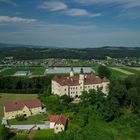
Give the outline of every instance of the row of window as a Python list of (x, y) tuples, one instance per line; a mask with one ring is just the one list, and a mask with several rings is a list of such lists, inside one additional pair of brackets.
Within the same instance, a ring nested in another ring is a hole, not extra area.
[(71, 92), (71, 94), (75, 94), (76, 93), (77, 94), (79, 92), (75, 91), (77, 92)]

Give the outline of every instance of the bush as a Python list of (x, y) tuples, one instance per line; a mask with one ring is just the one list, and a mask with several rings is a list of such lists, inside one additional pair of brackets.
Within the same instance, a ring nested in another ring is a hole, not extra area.
[(16, 118), (17, 121), (22, 121), (26, 120), (26, 117), (23, 115), (17, 115)]

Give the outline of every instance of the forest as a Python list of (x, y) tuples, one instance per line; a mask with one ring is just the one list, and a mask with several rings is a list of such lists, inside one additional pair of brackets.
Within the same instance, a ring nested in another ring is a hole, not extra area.
[(45, 89), (50, 89), (51, 84), (51, 80), (54, 75), (48, 75), (50, 76), (38, 77), (29, 78), (27, 77), (14, 77), (8, 76), (10, 77), (0, 77), (0, 92), (3, 93), (13, 93), (17, 94), (15, 93), (21, 94), (25, 93), (26, 94), (36, 94), (43, 91)]
[(107, 57), (105, 56), (109, 56), (113, 58), (117, 58), (132, 57), (139, 57), (140, 55), (140, 48), (136, 47), (117, 47), (109, 46), (98, 48), (83, 48), (85, 49), (79, 48), (57, 48), (56, 46), (56, 48), (45, 46), (44, 47), (38, 46), (20, 45), (4, 44), (0, 44), (0, 59), (2, 59), (8, 56), (12, 56), (16, 59), (18, 60), (22, 60), (41, 59), (53, 58), (72, 59), (82, 59), (86, 60), (95, 59), (103, 59)]

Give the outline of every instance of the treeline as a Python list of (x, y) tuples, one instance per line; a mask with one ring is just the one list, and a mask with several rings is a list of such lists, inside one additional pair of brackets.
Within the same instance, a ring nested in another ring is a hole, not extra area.
[(36, 94), (40, 92), (43, 92), (43, 90), (46, 90), (51, 88), (51, 80), (54, 75), (48, 75), (50, 76), (38, 77), (29, 78), (23, 77), (0, 77), (0, 92), (3, 93), (16, 93), (20, 94), (24, 93), (27, 94), (31, 93), (29, 94), (34, 94), (34, 93)]
[(83, 59), (87, 60), (94, 59), (103, 59), (107, 56), (113, 57), (114, 58), (133, 57), (139, 57), (140, 55), (140, 48), (132, 47), (111, 47), (93, 48), (78, 49), (70, 48), (38, 48), (41, 46), (37, 46), (19, 45), (12, 45), (9, 47), (3, 47), (7, 44), (0, 44), (0, 57), (1, 59), (7, 56), (13, 56), (15, 59), (20, 60), (29, 59), (27, 60), (34, 59), (41, 59), (52, 58), (71, 59)]

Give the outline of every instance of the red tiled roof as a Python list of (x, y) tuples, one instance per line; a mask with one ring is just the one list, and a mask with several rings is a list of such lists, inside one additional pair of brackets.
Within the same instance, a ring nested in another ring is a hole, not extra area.
[(58, 119), (59, 116), (55, 115), (51, 115), (50, 118), (50, 122), (54, 122), (55, 123)]
[(79, 76), (75, 76), (71, 77), (62, 77), (60, 78), (56, 77), (52, 79), (57, 82), (61, 85), (63, 85), (61, 86), (67, 85), (71, 86), (76, 85), (74, 86), (79, 85)]
[(5, 105), (5, 111), (8, 112), (14, 111), (21, 110), (26, 106), (29, 108), (33, 108), (40, 107), (42, 106), (42, 102), (41, 104), (40, 100), (36, 99), (31, 99), (33, 100), (28, 100), (13, 102), (9, 103)]
[(60, 115), (51, 115), (50, 120), (50, 122), (54, 122), (56, 124), (60, 124), (61, 123), (65, 126), (67, 122), (67, 118), (63, 115), (58, 116)]
[[(77, 75), (78, 76), (68, 77), (63, 77), (57, 78), (59, 77), (54, 77), (53, 80), (60, 84), (62, 86), (68, 85), (69, 86), (75, 86), (79, 85), (79, 76)], [(92, 74), (86, 74), (85, 77), (85, 81), (84, 79), (85, 85), (95, 84), (99, 84), (103, 82), (108, 82), (110, 81), (106, 78), (101, 79), (101, 78), (91, 73)]]

